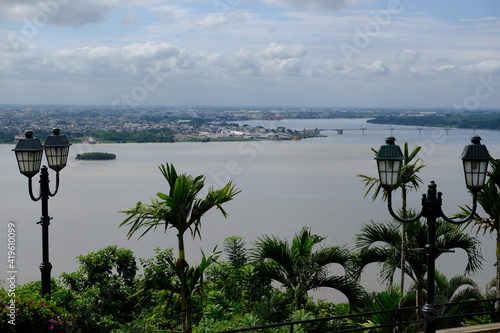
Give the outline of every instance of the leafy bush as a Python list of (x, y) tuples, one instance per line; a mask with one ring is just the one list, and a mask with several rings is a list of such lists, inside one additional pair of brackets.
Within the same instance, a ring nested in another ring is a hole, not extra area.
[(61, 276), (64, 283), (69, 288), (53, 295), (53, 300), (58, 300), (70, 311), (78, 315), (77, 326), (85, 332), (110, 332), (121, 327), (121, 325), (131, 322), (135, 319), (137, 299), (135, 295), (137, 291), (135, 275), (137, 270), (137, 266), (133, 252), (113, 245), (100, 250), (96, 252), (92, 252), (85, 256), (79, 256), (80, 268), (74, 273), (63, 273)]
[(32, 333), (61, 332), (72, 332), (74, 327), (76, 316), (58, 305), (56, 301), (48, 301), (40, 296), (41, 286), (39, 282), (33, 282), (19, 287), (14, 293), (4, 289), (0, 289), (0, 314), (3, 319), (8, 319), (0, 321), (0, 331), (5, 333), (10, 332), (28, 332)]

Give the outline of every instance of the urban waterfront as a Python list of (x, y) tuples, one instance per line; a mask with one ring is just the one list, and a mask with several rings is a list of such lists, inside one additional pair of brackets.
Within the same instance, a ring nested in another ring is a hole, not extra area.
[[(357, 174), (376, 175), (376, 166), (370, 148), (378, 148), (392, 132), (401, 146), (406, 142), (411, 146), (422, 145), (421, 157), (426, 165), (420, 175), (424, 182), (419, 191), (410, 194), (410, 206), (419, 208), (421, 194), (425, 193), (428, 182), (435, 179), (439, 191), (443, 191), (443, 210), (448, 214), (458, 213), (458, 206), (472, 203), (465, 186), (460, 156), (464, 145), (469, 143), (474, 130), (423, 128), (396, 126), (366, 124), (364, 119), (315, 119), (310, 120), (250, 121), (242, 123), (269, 128), (281, 126), (294, 129), (312, 128), (329, 129), (321, 132), (327, 136), (297, 141), (256, 141), (230, 142), (72, 145), (68, 165), (61, 174), (61, 186), (57, 196), (49, 200), (49, 212), (53, 219), (50, 226), (50, 260), (53, 266), (52, 276), (56, 277), (63, 272), (71, 272), (77, 268), (76, 256), (85, 254), (113, 244), (133, 250), (137, 258), (153, 256), (155, 248), (176, 247), (174, 229), (164, 235), (160, 229), (145, 236), (140, 240), (126, 238), (127, 229), (118, 229), (118, 225), (126, 217), (118, 211), (132, 206), (138, 201), (148, 201), (158, 192), (167, 192), (169, 187), (156, 166), (166, 162), (173, 163), (180, 173), (207, 175), (207, 185), (213, 184), (217, 188), (231, 180), (243, 191), (225, 207), (229, 215), (226, 221), (218, 211), (211, 211), (202, 222), (202, 240), (188, 241), (188, 256), (192, 262), (200, 258), (200, 249), (209, 254), (217, 244), (221, 251), (224, 238), (234, 235), (245, 237), (248, 247), (259, 236), (266, 234), (290, 239), (304, 225), (310, 226), (313, 232), (328, 237), (327, 243), (352, 245), (354, 237), (362, 224), (371, 220), (382, 221), (391, 219), (384, 203), (365, 198), (363, 186)], [(37, 224), (40, 214), (40, 205), (31, 201), (28, 194), (26, 177), (19, 174), (11, 145), (0, 145), (0, 164), (4, 174), (0, 194), (3, 216), (0, 238), (2, 248), (6, 247), (7, 222), (14, 221), (17, 227), (17, 247), (18, 283), (40, 279), (39, 266), (41, 259), (41, 229)], [(473, 277), (482, 288), (494, 275), (495, 250), (493, 238), (488, 234), (481, 237), (485, 260), (483, 272)], [(465, 253), (444, 254), (437, 260), (437, 268), (450, 277), (462, 273), (465, 266)], [(493, 157), (500, 158), (500, 132), (477, 130)], [(117, 155), (117, 159), (108, 161), (76, 161), (75, 155), (89, 151), (109, 152)], [(370, 266), (363, 276), (362, 283), (369, 290), (381, 288), (373, 277), (379, 269)], [(0, 263), (0, 269), (6, 273), (6, 259)], [(51, 185), (55, 186), (55, 177), (51, 172)], [(33, 179), (37, 190), (38, 175)], [(335, 129), (344, 128), (342, 136)]]

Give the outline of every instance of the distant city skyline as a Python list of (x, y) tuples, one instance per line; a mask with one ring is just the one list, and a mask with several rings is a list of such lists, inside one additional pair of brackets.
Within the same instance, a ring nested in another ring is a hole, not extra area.
[(434, 107), (471, 110), (500, 107), (500, 1), (437, 0), (218, 0), (203, 1), (129, 0), (20, 0), (0, 2), (0, 104), (79, 104), (127, 106), (164, 105), (269, 105), (285, 108), (289, 106), (390, 107)]

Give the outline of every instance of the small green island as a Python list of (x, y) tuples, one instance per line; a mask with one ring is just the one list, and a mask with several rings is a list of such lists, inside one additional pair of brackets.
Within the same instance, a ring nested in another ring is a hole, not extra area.
[(101, 152), (86, 152), (88, 153), (77, 154), (76, 158), (74, 159), (81, 160), (109, 160), (116, 159), (116, 155), (111, 153)]

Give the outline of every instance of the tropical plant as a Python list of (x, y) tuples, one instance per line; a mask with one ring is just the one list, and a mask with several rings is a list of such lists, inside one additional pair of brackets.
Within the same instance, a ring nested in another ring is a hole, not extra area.
[(217, 262), (217, 264), (211, 266), (207, 273), (207, 280), (210, 281), (211, 299), (216, 300), (215, 307), (220, 310), (229, 310), (233, 313), (240, 313), (244, 314), (252, 311), (262, 299), (271, 294), (271, 281), (260, 276), (252, 263), (248, 261), (248, 256), (244, 241), (242, 237), (233, 236), (228, 238), (224, 242), (224, 252), (229, 261), (223, 262)]
[[(12, 332), (31, 332), (35, 333), (56, 332), (65, 332), (72, 331), (75, 327), (76, 315), (66, 310), (63, 304), (59, 304), (55, 299), (47, 300), (40, 296), (41, 283), (39, 281), (17, 286), (14, 292), (12, 290), (0, 289), (0, 314), (3, 318), (0, 322), (0, 331), (5, 333)], [(51, 290), (55, 293), (62, 288), (60, 281), (52, 280)]]
[[(435, 302), (439, 304), (454, 303), (466, 301), (483, 299), (483, 296), (476, 283), (469, 277), (462, 275), (457, 275), (449, 279), (443, 274), (436, 270), (435, 273), (435, 285), (436, 289)], [(441, 307), (440, 317), (452, 316), (467, 313), (472, 313), (478, 310), (478, 304), (457, 304), (457, 305)], [(441, 327), (455, 327), (459, 325), (461, 320), (451, 320), (449, 319), (441, 322)]]
[(132, 285), (137, 271), (137, 266), (133, 252), (129, 249), (119, 248), (115, 245), (111, 245), (96, 252), (91, 252), (85, 256), (80, 254), (77, 258), (80, 265), (78, 271), (71, 273), (63, 273), (61, 276), (63, 280), (72, 290), (80, 292), (86, 289), (97, 285), (102, 286), (109, 287), (109, 283), (117, 281), (126, 286)]
[[(488, 217), (481, 217), (477, 212), (474, 216), (470, 223), (477, 228), (477, 233), (479, 233), (482, 229), (484, 233), (488, 232), (495, 235), (496, 239), (496, 256), (497, 260), (496, 265), (496, 298), (500, 298), (500, 159), (492, 159), (489, 163), (491, 170), (487, 174), (488, 178), (482, 190), (477, 193), (477, 200)], [(467, 206), (461, 207), (462, 213), (457, 215), (457, 217), (464, 217), (469, 215), (472, 211), (471, 207)]]
[(85, 255), (78, 256), (79, 268), (76, 272), (61, 274), (62, 281), (68, 288), (61, 288), (53, 293), (53, 298), (70, 311), (77, 314), (77, 325), (80, 330), (96, 332), (108, 332), (134, 320), (137, 300), (134, 295), (137, 291), (135, 278), (137, 267), (133, 251), (113, 245)]
[[(397, 310), (404, 301), (404, 297), (402, 291), (396, 286), (389, 286), (385, 291), (374, 293), (371, 295), (371, 303), (367, 310), (370, 312), (376, 312), (368, 317), (365, 322), (360, 322), (352, 320), (351, 321), (355, 326), (367, 328), (366, 332), (377, 332), (386, 333), (401, 332), (400, 327), (392, 326), (396, 323), (401, 322), (405, 318), (409, 319), (413, 312), (408, 310), (400, 310), (403, 312), (389, 311), (387, 310)], [(418, 325), (404, 324), (404, 332), (416, 332), (418, 329)], [(383, 326), (376, 329), (370, 328), (379, 326)]]
[[(359, 249), (358, 260), (359, 269), (361, 270), (370, 263), (378, 263), (382, 265), (380, 276), (382, 280), (391, 284), (396, 269), (404, 270), (413, 281), (417, 292), (417, 305), (421, 305), (423, 301), (423, 291), (425, 287), (425, 278), (427, 270), (426, 257), (418, 252), (409, 252), (407, 258), (405, 266), (401, 268), (400, 254), (402, 241), (399, 231), (399, 223), (393, 221), (380, 223), (372, 221), (362, 226), (360, 233), (356, 235), (356, 245)], [(466, 273), (476, 272), (481, 268), (483, 259), (477, 238), (471, 236), (461, 231), (459, 226), (447, 223), (438, 218), (436, 225), (436, 247), (443, 250), (462, 249), (467, 255)], [(407, 248), (424, 248), (427, 243), (427, 224), (419, 220), (408, 224), (406, 230)]]
[[(408, 190), (418, 190), (422, 180), (418, 175), (421, 169), (425, 166), (420, 158), (415, 159), (417, 155), (421, 150), (421, 146), (415, 146), (411, 152), (409, 152), (408, 143), (404, 143), (403, 155), (404, 157), (399, 177), (399, 184), (398, 188), (401, 189), (401, 197), (402, 201), (401, 206), (400, 216), (404, 219), (408, 218), (407, 197)], [(379, 179), (364, 175), (358, 175), (364, 183), (365, 191), (365, 197), (372, 191), (372, 200), (376, 200), (382, 189)], [(400, 255), (401, 267), (405, 267), (406, 258), (407, 254), (406, 249), (406, 224), (402, 223), (401, 226), (401, 250)], [(402, 269), (400, 277), (400, 288), (404, 293), (405, 285), (405, 276), (406, 272)], [(387, 198), (387, 192), (383, 191), (382, 199), (385, 201)], [(372, 148), (372, 151), (377, 155), (378, 151)]]
[(466, 301), (476, 299), (482, 299), (482, 295), (480, 289), (473, 279), (467, 276), (461, 275), (457, 275), (449, 279), (442, 273), (436, 270), (435, 273), (435, 286), (436, 290), (435, 299), (435, 303), (449, 303)]
[(235, 236), (231, 236), (224, 241), (224, 252), (225, 252), (230, 264), (235, 268), (240, 268), (244, 266), (247, 262), (247, 251), (245, 247), (245, 242), (243, 238)]
[(206, 212), (213, 208), (219, 209), (225, 218), (227, 214), (222, 206), (240, 192), (230, 181), (222, 188), (217, 190), (210, 188), (203, 199), (197, 198), (204, 186), (206, 176), (200, 175), (195, 177), (184, 174), (178, 174), (173, 165), (167, 164), (158, 166), (160, 170), (170, 187), (169, 194), (157, 193), (158, 198), (151, 199), (151, 204), (139, 202), (133, 207), (121, 211), (129, 216), (119, 226), (131, 226), (127, 235), (129, 239), (138, 231), (144, 227), (145, 231), (138, 237), (140, 238), (148, 232), (162, 226), (165, 233), (170, 228), (177, 229), (178, 257), (174, 264), (176, 274), (179, 279), (179, 289), (181, 308), (181, 320), (184, 333), (192, 332), (192, 315), (190, 297), (190, 293), (193, 289), (188, 284), (188, 280), (192, 271), (186, 261), (184, 238), (185, 233), (189, 230), (193, 238), (200, 235), (201, 219)]
[[(351, 263), (351, 252), (343, 246), (322, 246), (315, 251), (314, 247), (322, 242), (326, 238), (311, 233), (309, 228), (305, 227), (293, 237), (291, 242), (279, 239), (273, 236), (264, 236), (259, 238), (255, 245), (252, 255), (261, 274), (283, 285), (289, 294), (296, 310), (304, 309), (308, 300), (308, 291), (323, 287), (336, 289), (346, 296), (352, 307), (358, 307), (363, 304), (365, 293), (361, 286), (350, 277), (348, 268)], [(344, 275), (331, 275), (328, 268), (332, 264), (340, 264), (346, 270)]]

